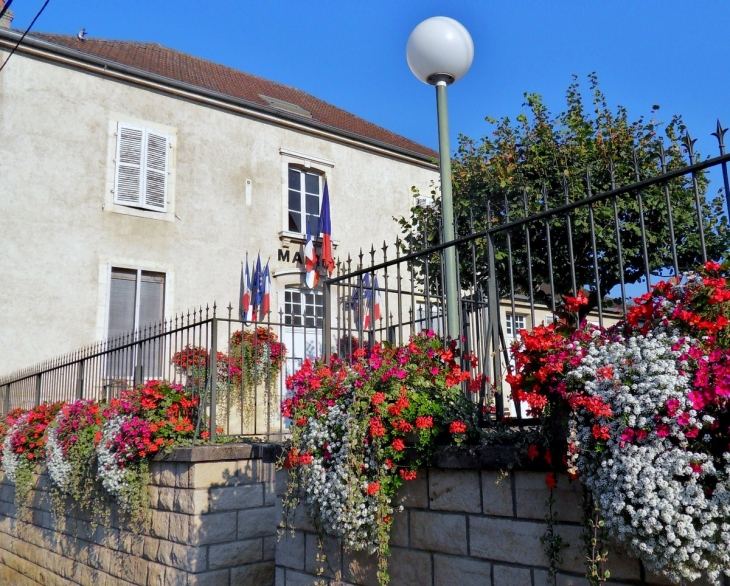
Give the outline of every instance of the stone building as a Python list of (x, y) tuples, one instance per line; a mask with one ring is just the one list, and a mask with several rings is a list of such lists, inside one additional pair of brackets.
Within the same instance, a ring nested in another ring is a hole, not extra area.
[[(224, 305), (237, 298), (241, 263), (247, 251), (272, 264), (272, 311), (317, 313), (322, 295), (303, 290), (301, 252), (306, 222), (317, 223), (325, 179), (329, 187), (335, 255), (346, 255), (396, 237), (399, 228), (391, 217), (406, 214), (412, 204), (411, 186), (427, 191), (438, 176), (433, 151), (299, 90), (151, 43), (94, 39), (84, 36), (30, 33), (0, 75), (0, 308), (0, 375), (109, 336), (216, 300)], [(9, 27), (9, 12), (0, 29), (0, 60), (4, 61), (22, 33)]]

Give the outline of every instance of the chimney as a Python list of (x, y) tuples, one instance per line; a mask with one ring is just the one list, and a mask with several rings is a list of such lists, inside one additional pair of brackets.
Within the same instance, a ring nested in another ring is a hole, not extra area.
[[(13, 19), (14, 15), (12, 11), (8, 9), (3, 15), (0, 19), (0, 28), (11, 28), (11, 23)], [(4, 0), (0, 0), (0, 13), (5, 8), (5, 4)]]

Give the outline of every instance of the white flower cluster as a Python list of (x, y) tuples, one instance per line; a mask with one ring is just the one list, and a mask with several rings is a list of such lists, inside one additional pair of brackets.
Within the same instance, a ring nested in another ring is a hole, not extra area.
[[(367, 496), (367, 481), (363, 472), (359, 469), (362, 463), (366, 469), (376, 465), (368, 446), (363, 444), (366, 429), (360, 427), (355, 418), (348, 412), (347, 405), (336, 405), (329, 408), (325, 418), (309, 418), (299, 449), (314, 455), (311, 464), (302, 467), (303, 488), (306, 494), (305, 500), (314, 519), (318, 521), (326, 532), (339, 537), (346, 547), (358, 550), (368, 549), (372, 551), (376, 548), (376, 514), (378, 506), (377, 495)], [(329, 458), (317, 456), (316, 453), (329, 453)], [(322, 452), (325, 445), (328, 449)]]
[(4, 440), (2, 448), (3, 455), (2, 462), (2, 466), (5, 473), (5, 477), (12, 482), (16, 483), (17, 477), (17, 471), (21, 464), (22, 457), (12, 451), (11, 444), (11, 439), (21, 426), (28, 422), (30, 415), (30, 411), (20, 416), (10, 428)]
[(46, 430), (46, 443), (45, 447), (46, 465), (50, 478), (54, 485), (64, 492), (67, 492), (72, 479), (73, 465), (64, 455), (62, 447), (58, 441), (57, 434), (58, 426), (63, 422), (64, 414), (61, 410), (55, 420)]
[[(602, 418), (598, 423), (610, 427), (610, 436), (603, 451), (590, 451), (593, 444), (592, 427), (596, 422), (584, 413), (571, 426), (579, 454), (577, 463), (583, 478), (600, 507), (607, 526), (616, 537), (651, 567), (663, 573), (674, 582), (692, 581), (704, 574), (718, 585), (720, 571), (730, 569), (730, 454), (726, 453), (722, 469), (716, 469), (711, 457), (704, 453), (691, 451), (684, 430), (672, 416), (660, 415), (669, 399), (679, 401), (679, 410), (689, 415), (689, 425), (697, 427), (715, 422), (707, 415), (700, 422), (687, 397), (692, 382), (679, 358), (693, 342), (659, 332), (645, 336), (630, 337), (622, 342), (590, 347), (578, 368), (570, 374), (591, 395), (600, 397), (612, 408), (613, 418)], [(613, 367), (612, 378), (597, 376), (598, 368)], [(630, 436), (638, 430), (643, 430), (641, 439)], [(661, 423), (665, 433), (657, 435), (657, 427)], [(715, 490), (706, 491), (705, 487), (713, 485)]]
[(125, 498), (129, 484), (127, 477), (127, 470), (119, 465), (116, 452), (112, 449), (114, 439), (120, 431), (123, 424), (130, 417), (118, 416), (104, 422), (101, 439), (97, 449), (98, 473), (104, 489), (117, 498), (123, 509), (126, 505)]

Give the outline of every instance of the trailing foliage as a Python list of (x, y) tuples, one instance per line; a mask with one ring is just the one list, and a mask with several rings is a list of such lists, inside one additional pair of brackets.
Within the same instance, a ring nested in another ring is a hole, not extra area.
[(301, 370), (287, 380), (287, 387), (294, 393), (282, 403), (282, 414), (291, 420), (292, 436), (280, 465), (291, 470), (289, 488), (284, 506), (286, 515), (297, 505), (297, 496), (301, 488), (312, 521), (319, 530), (338, 537), (348, 550), (366, 550), (377, 554), (379, 562), (378, 579), (382, 585), (388, 582), (387, 564), (389, 533), (396, 508), (393, 501), (396, 490), (402, 483), (416, 479), (418, 467), (427, 464), (437, 445), (462, 443), (476, 439), (476, 408), (461, 389), (470, 379), (469, 373), (462, 370), (454, 344), (446, 345), (430, 331), (412, 337), (409, 343), (401, 347), (376, 344), (371, 349), (361, 348), (354, 352), (355, 363), (351, 365), (334, 357), (329, 364), (305, 362)]
[(64, 504), (63, 497), (69, 497), (83, 510), (98, 512), (103, 508), (98, 501), (100, 494), (115, 499), (123, 512), (136, 524), (146, 519), (149, 460), (159, 452), (169, 450), (175, 445), (191, 440), (194, 433), (198, 399), (180, 386), (160, 381), (150, 381), (134, 389), (123, 392), (120, 397), (103, 404), (87, 400), (79, 400), (72, 403), (43, 404), (26, 412), (16, 410), (7, 415), (0, 426), (3, 431), (2, 466), (7, 478), (16, 484), (16, 506), (23, 508), (31, 486), (35, 464), (45, 459), (51, 483), (55, 512), (60, 513)]
[(596, 510), (589, 516), (594, 534), (588, 574), (594, 583), (606, 576), (599, 566), (606, 560), (600, 541), (604, 525), (608, 533), (651, 568), (662, 573), (675, 583), (694, 580), (705, 574), (713, 583), (720, 584), (720, 572), (730, 575), (730, 349), (730, 264), (707, 263), (698, 271), (656, 285), (652, 292), (634, 300), (625, 321), (606, 331), (583, 323), (578, 329), (563, 325), (538, 326), (530, 333), (523, 331), (513, 348), (516, 370), (507, 377), (516, 398), (528, 402), (533, 414), (557, 416), (567, 428), (568, 448), (565, 460), (570, 474), (579, 477), (591, 491)]

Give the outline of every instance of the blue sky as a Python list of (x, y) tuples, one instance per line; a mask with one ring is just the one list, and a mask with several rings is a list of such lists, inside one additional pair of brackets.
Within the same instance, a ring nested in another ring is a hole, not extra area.
[[(596, 70), (610, 103), (626, 105), (632, 118), (649, 114), (652, 104), (661, 104), (659, 119), (668, 120), (673, 112), (683, 114), (702, 154), (716, 153), (716, 142), (710, 135), (718, 117), (730, 126), (730, 46), (726, 37), (730, 14), (730, 3), (709, 0), (694, 3), (668, 0), (592, 2), (396, 0), (385, 1), (273, 0), (268, 2), (161, 0), (52, 0), (34, 27), (38, 31), (74, 34), (84, 26), (91, 37), (155, 42), (302, 89), (364, 118), (431, 147), (437, 147), (434, 91), (411, 75), (405, 59), (405, 45), (411, 30), (422, 20), (433, 15), (447, 15), (465, 24), (475, 41), (474, 65), (466, 77), (449, 89), (452, 150), (458, 132), (476, 138), (491, 132), (483, 117), (519, 114), (525, 91), (541, 93), (552, 112), (564, 106), (564, 93), (573, 73), (583, 76)], [(26, 28), (44, 0), (14, 0), (15, 28)]]

